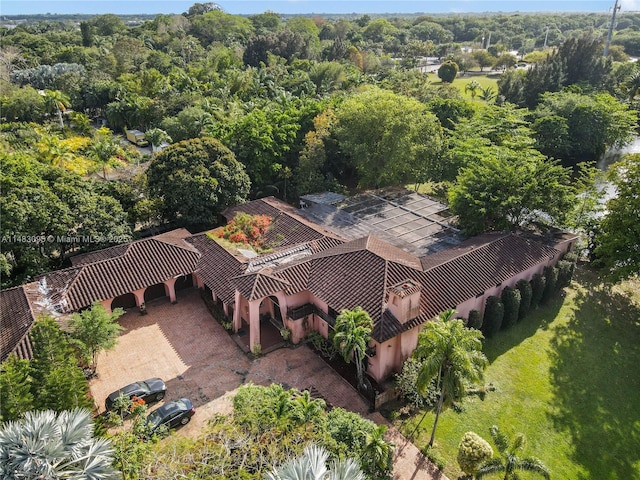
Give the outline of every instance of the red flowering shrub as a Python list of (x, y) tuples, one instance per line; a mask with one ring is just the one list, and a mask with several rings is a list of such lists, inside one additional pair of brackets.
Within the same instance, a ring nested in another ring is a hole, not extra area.
[(263, 248), (265, 241), (264, 235), (272, 224), (272, 218), (266, 215), (252, 215), (240, 212), (225, 226), (211, 233), (216, 237), (226, 239), (231, 242), (251, 245), (259, 249)]

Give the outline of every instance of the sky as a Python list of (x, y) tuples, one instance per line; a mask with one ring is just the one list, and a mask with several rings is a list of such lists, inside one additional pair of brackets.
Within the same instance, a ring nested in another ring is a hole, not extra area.
[[(398, 0), (394, 1), (366, 0), (278, 0), (266, 1), (244, 0), (218, 0), (224, 11), (231, 14), (251, 14), (260, 13), (270, 10), (281, 14), (362, 13), (454, 13), (477, 12), (562, 12), (567, 11), (607, 13), (611, 8), (616, 0), (494, 0), (422, 0)], [(75, 0), (0, 0), (0, 15), (55, 14), (102, 14), (106, 13), (123, 14), (136, 14), (181, 13), (187, 11), (190, 6), (197, 2), (204, 3), (208, 0)], [(640, 0), (620, 0), (622, 11), (640, 11)]]

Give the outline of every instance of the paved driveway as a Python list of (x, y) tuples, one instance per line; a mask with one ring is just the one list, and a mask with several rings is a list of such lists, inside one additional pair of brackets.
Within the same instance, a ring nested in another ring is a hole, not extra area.
[(148, 315), (142, 316), (134, 309), (121, 317), (120, 322), (124, 329), (114, 350), (101, 353), (98, 360), (98, 377), (90, 381), (91, 391), (100, 409), (104, 410), (104, 400), (108, 394), (131, 382), (159, 376), (167, 383), (168, 393), (165, 401), (188, 396), (197, 408), (191, 425), (180, 430), (186, 434), (198, 429), (215, 410), (228, 410), (230, 393), (243, 384), (249, 382), (264, 385), (279, 383), (300, 389), (315, 386), (329, 403), (365, 414), (369, 407), (346, 382), (305, 346), (293, 349), (280, 349), (256, 360), (249, 359), (221, 326), (213, 319), (196, 290), (178, 292), (178, 304), (172, 305), (164, 298), (147, 303)]
[[(278, 383), (301, 390), (315, 387), (329, 403), (367, 416), (377, 423), (387, 423), (379, 413), (368, 415), (368, 405), (345, 380), (328, 367), (318, 356), (305, 346), (277, 350), (255, 360), (250, 359), (210, 314), (197, 291), (192, 289), (178, 292), (178, 304), (172, 305), (164, 298), (147, 303), (148, 314), (142, 317), (135, 308), (120, 318), (120, 324), (125, 328), (114, 350), (101, 353), (98, 360), (98, 377), (91, 380), (90, 389), (100, 409), (104, 411), (104, 400), (108, 394), (133, 381), (159, 376), (167, 383), (168, 391), (165, 401), (186, 397), (192, 399), (197, 412), (189, 424), (177, 430), (178, 435), (195, 436), (214, 413), (232, 413), (231, 400), (238, 386), (250, 382), (262, 385)], [(392, 427), (388, 436), (398, 446), (395, 457), (394, 479), (421, 480), (447, 478), (437, 474), (414, 445), (407, 441)], [(161, 403), (150, 406), (154, 410)]]

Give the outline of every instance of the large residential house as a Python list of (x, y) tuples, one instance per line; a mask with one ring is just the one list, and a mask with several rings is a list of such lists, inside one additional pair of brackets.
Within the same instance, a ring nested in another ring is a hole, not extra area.
[(492, 233), (464, 240), (455, 228), (447, 207), (428, 197), (404, 190), (386, 190), (347, 197), (331, 193), (304, 196), (297, 209), (270, 196), (227, 209), (223, 214), (229, 222), (239, 212), (270, 217), (272, 223), (265, 235), (265, 244), (271, 247), (267, 253), (257, 253), (247, 246), (232, 247), (206, 232), (194, 235), (183, 229), (74, 257), (71, 267), (43, 275), (31, 283), (0, 292), (2, 329), (0, 339), (2, 361), (11, 351), (27, 359), (30, 355), (28, 332), (38, 314), (45, 312), (61, 317), (83, 309), (98, 301), (108, 309), (119, 307), (146, 310), (148, 301), (165, 296), (175, 303), (183, 288), (195, 286), (204, 290), (229, 318), (235, 332), (247, 337), (249, 350), (261, 344), (261, 333), (273, 324), (290, 330), (292, 343), (299, 343), (312, 330), (327, 336), (341, 310), (361, 306), (375, 320), (366, 369), (369, 375), (379, 382), (398, 370), (417, 345), (418, 333), (423, 324), (448, 308), (455, 308), (459, 317), (466, 318), (472, 309), (483, 311), (487, 297), (500, 294), (503, 288), (541, 272), (545, 266), (554, 265), (572, 246), (576, 237), (558, 231), (543, 237), (510, 233)]

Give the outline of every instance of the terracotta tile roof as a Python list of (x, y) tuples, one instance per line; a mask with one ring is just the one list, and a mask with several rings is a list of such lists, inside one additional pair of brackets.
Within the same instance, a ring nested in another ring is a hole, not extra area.
[[(40, 276), (37, 280), (46, 285), (49, 291), (46, 295), (48, 303), (59, 306), (58, 310), (63, 313), (74, 311), (91, 305), (94, 301), (108, 299), (159, 283), (176, 276), (193, 273), (201, 254), (183, 240), (167, 242), (165, 238), (153, 237), (128, 244), (126, 251), (109, 249), (102, 260), (86, 263)], [(94, 252), (93, 258), (99, 258), (99, 252)], [(115, 253), (122, 253), (118, 257)]]
[(266, 215), (274, 219), (265, 236), (265, 244), (275, 249), (299, 244), (328, 237), (337, 237), (332, 233), (299, 215), (293, 207), (273, 197), (267, 197), (229, 208), (221, 213), (230, 222), (239, 211), (253, 215)]
[(219, 244), (214, 240), (207, 237), (206, 232), (190, 237), (187, 241), (200, 251), (202, 255), (199, 260), (196, 267), (195, 272), (210, 289), (225, 303), (232, 303), (234, 300), (234, 288), (229, 280), (244, 273), (246, 264), (227, 251)]
[[(285, 279), (291, 284), (288, 294), (307, 289), (337, 311), (358, 306), (364, 308), (374, 320), (373, 339), (383, 342), (402, 332), (427, 321), (442, 311), (455, 306), (531, 267), (545, 261), (559, 253), (553, 248), (512, 235), (494, 234), (468, 240), (450, 252), (443, 252), (427, 262), (419, 260), (371, 236), (348, 242), (318, 253), (292, 265), (282, 266), (274, 270), (274, 276)], [(408, 280), (414, 282), (422, 291), (420, 316), (402, 325), (389, 311), (383, 311), (389, 289)], [(422, 263), (430, 267), (423, 272)]]
[(388, 310), (385, 310), (379, 320), (374, 322), (374, 328), (372, 332), (372, 338), (378, 342), (382, 343), (425, 322), (426, 320), (423, 316), (417, 317), (408, 321), (403, 324)]
[(364, 237), (337, 245), (322, 252), (315, 256), (316, 259), (325, 256), (342, 255), (357, 251), (366, 250), (386, 260), (392, 261), (417, 269), (421, 269), (420, 259), (413, 255), (401, 249), (379, 239), (373, 235), (369, 235)]
[[(142, 242), (147, 241), (144, 239), (107, 248), (93, 252), (76, 255), (70, 258), (72, 265), (75, 266), (87, 264), (118, 257), (125, 255), (131, 246), (138, 242)], [(192, 235), (188, 230), (182, 228), (170, 231), (153, 237), (153, 240), (167, 243), (182, 248), (191, 248), (182, 241)]]
[(31, 358), (31, 349), (28, 334), (33, 324), (34, 320), (33, 314), (28, 300), (22, 285), (12, 288), (0, 291), (0, 362), (5, 360), (9, 354), (15, 351), (19, 358)]
[(425, 320), (432, 318), (442, 311), (455, 306), (509, 279), (515, 275), (550, 259), (559, 254), (559, 250), (510, 234), (500, 236), (496, 235), (484, 236), (484, 245), (477, 239), (472, 239), (460, 245), (457, 255), (448, 255), (449, 258), (441, 258), (441, 263), (430, 267), (424, 272), (409, 271), (406, 267), (396, 264), (389, 264), (388, 277), (390, 282), (399, 282), (414, 274), (416, 280), (422, 284), (421, 310)]
[(275, 277), (264, 272), (257, 272), (233, 278), (231, 282), (246, 299), (250, 301), (269, 296), (277, 292), (286, 290), (290, 283), (280, 278)]

